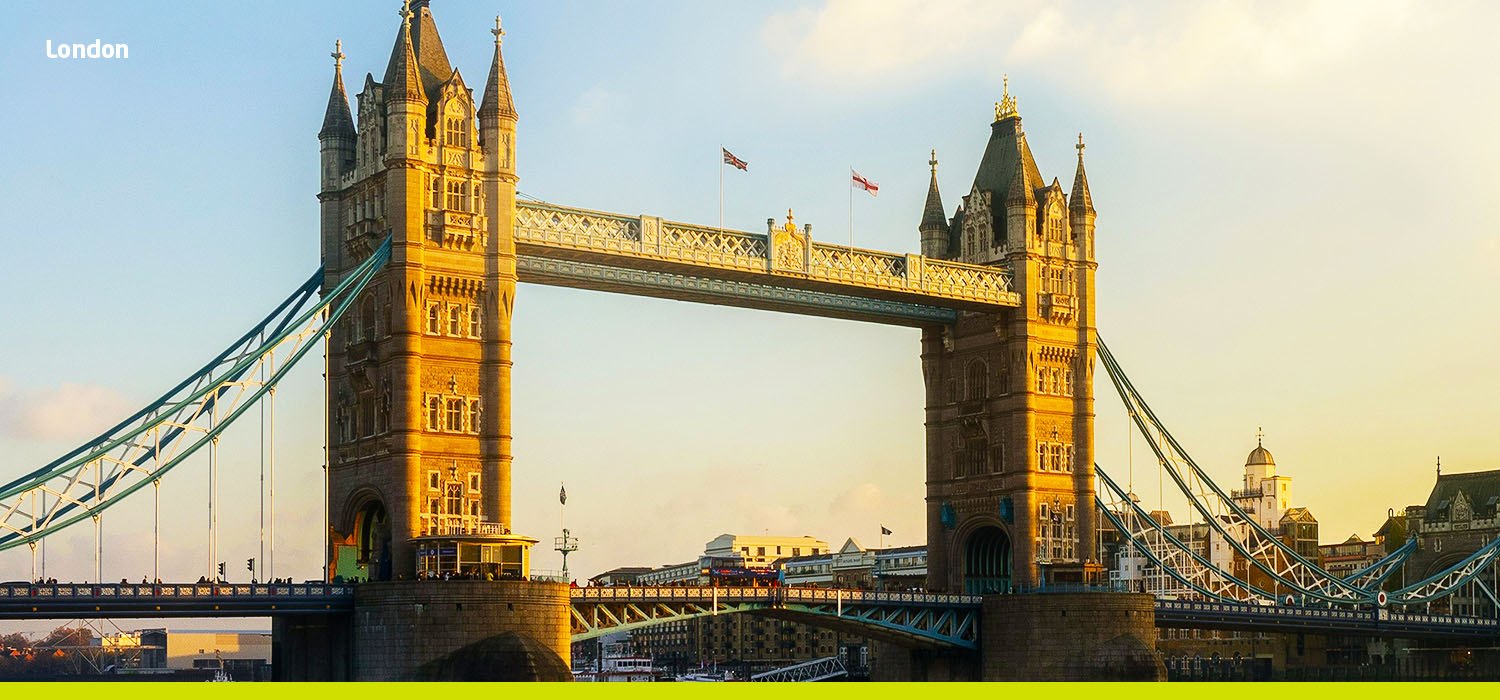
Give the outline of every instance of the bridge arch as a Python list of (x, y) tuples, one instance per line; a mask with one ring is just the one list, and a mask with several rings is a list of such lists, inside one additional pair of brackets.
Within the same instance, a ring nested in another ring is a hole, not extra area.
[(393, 541), (391, 516), (384, 497), (376, 488), (367, 486), (354, 491), (346, 498), (337, 525), (339, 531), (348, 534), (345, 540), (355, 554), (353, 561), (335, 561), (332, 568), (340, 574), (373, 580), (388, 580), (393, 577), (392, 564), (392, 545)]
[(1010, 587), (1012, 579), (1014, 550), (1010, 535), (1001, 523), (995, 521), (976, 522), (960, 536), (962, 558), (961, 566), (963, 593), (972, 595), (1004, 592)]

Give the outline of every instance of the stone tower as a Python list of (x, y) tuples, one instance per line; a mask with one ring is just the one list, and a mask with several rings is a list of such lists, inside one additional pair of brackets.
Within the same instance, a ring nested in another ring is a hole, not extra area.
[(988, 593), (1036, 583), (1092, 580), (1102, 573), (1095, 556), (1093, 473), (1093, 363), (1095, 351), (1095, 215), (1083, 166), (1082, 138), (1071, 195), (1066, 195), (1057, 179), (1045, 184), (1030, 150), (1013, 97), (1007, 92), (997, 105), (990, 137), (972, 186), (953, 217), (945, 219), (934, 170), (919, 230), (924, 255), (1011, 269), (1022, 306), (999, 313), (964, 313), (954, 325), (923, 330), (922, 353), (926, 398), (929, 589), (956, 592)]
[(510, 322), (516, 286), (513, 222), (516, 182), (514, 155), (516, 115), (501, 52), (499, 20), (494, 31), (494, 55), (481, 105), (448, 59), (426, 0), (416, 0), (405, 7), (382, 80), (366, 75), (352, 120), (342, 81), (342, 54), (336, 51), (335, 78), (320, 138), (323, 286), (328, 291), (390, 235), (392, 258), (342, 322), (332, 329), (327, 348), (329, 575), (378, 579), (413, 576), (417, 571), (482, 571), (508, 577), (525, 576), (531, 539), (510, 534)]

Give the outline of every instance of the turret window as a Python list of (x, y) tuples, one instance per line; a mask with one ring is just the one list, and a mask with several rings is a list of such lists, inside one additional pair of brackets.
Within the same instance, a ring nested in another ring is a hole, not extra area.
[(447, 209), (455, 211), (467, 211), (466, 202), (468, 192), (468, 182), (463, 180), (454, 180), (447, 183)]
[(431, 180), (430, 186), (431, 200), (431, 208), (436, 209), (440, 209), (442, 204), (442, 181), (440, 177), (434, 176)]
[(450, 304), (448, 307), (448, 335), (456, 337), (460, 336), (462, 328), (462, 315), (463, 307), (457, 304)]
[(450, 146), (468, 148), (468, 136), (464, 118), (451, 117), (446, 120), (446, 128), (445, 141)]
[(437, 302), (429, 302), (427, 306), (427, 318), (426, 329), (428, 334), (437, 335), (441, 334), (441, 304)]
[(480, 308), (477, 306), (470, 306), (468, 310), (469, 320), (469, 329), (468, 333), (470, 338), (479, 338), (481, 334), (481, 321)]

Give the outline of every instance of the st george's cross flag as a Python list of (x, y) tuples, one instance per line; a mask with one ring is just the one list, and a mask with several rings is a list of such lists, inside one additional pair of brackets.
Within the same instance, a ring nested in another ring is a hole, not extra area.
[(721, 147), (723, 163), (731, 165), (743, 171), (748, 171), (748, 163), (734, 155), (725, 149)]
[(876, 196), (879, 188), (877, 183), (863, 176), (856, 171), (851, 169), (852, 181), (853, 186), (858, 187), (868, 192), (873, 196)]

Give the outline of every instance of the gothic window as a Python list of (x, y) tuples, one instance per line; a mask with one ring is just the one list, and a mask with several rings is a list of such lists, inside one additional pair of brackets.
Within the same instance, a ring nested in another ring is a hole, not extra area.
[(427, 429), (430, 431), (437, 431), (441, 429), (442, 409), (442, 405), (441, 398), (435, 395), (430, 395), (427, 400)]
[(1063, 393), (1067, 396), (1072, 396), (1074, 391), (1073, 386), (1073, 373), (1071, 369), (1063, 370)]
[(468, 182), (463, 180), (452, 180), (447, 183), (447, 209), (455, 211), (467, 211), (466, 202), (468, 191)]
[(469, 513), (471, 517), (475, 518), (479, 518), (479, 502), (476, 500), (471, 500), (469, 507)]
[(446, 409), (444, 429), (450, 432), (462, 432), (464, 429), (463, 418), (465, 401), (461, 398), (448, 398), (446, 404)]
[(439, 476), (439, 472), (435, 470), (430, 470), (427, 472), (428, 480), (428, 486), (429, 490), (438, 490), (440, 485)]
[(1037, 448), (1037, 469), (1045, 471), (1047, 468), (1047, 447), (1045, 443), (1038, 442), (1036, 446)]
[(431, 203), (431, 208), (436, 209), (442, 208), (442, 194), (443, 190), (441, 177), (437, 176), (433, 176), (430, 183)]
[(1060, 204), (1054, 202), (1049, 209), (1047, 216), (1046, 227), (1048, 240), (1059, 242), (1063, 240), (1063, 224), (1062, 209)]
[(447, 335), (454, 337), (461, 337), (462, 325), (462, 307), (456, 304), (450, 304), (448, 307), (448, 328)]
[(373, 395), (369, 394), (364, 394), (359, 398), (360, 435), (364, 437), (375, 435), (375, 403)]
[(463, 487), (461, 484), (453, 483), (447, 485), (445, 492), (446, 498), (445, 506), (447, 515), (462, 515), (463, 491)]
[(469, 337), (476, 338), (480, 337), (481, 322), (480, 307), (476, 305), (468, 307), (469, 323)]
[(1038, 368), (1036, 374), (1036, 393), (1046, 393), (1046, 388), (1045, 369), (1041, 368)]
[(1004, 458), (1004, 451), (1002, 445), (997, 445), (990, 448), (990, 456), (989, 465), (993, 473), (1004, 473), (1005, 469)]
[(478, 434), (481, 428), (480, 417), (480, 400), (472, 397), (469, 401), (469, 432)]
[(427, 303), (427, 319), (426, 330), (429, 335), (441, 335), (441, 305), (436, 301)]
[(468, 480), (468, 488), (470, 492), (479, 492), (480, 488), (480, 474), (476, 473), (470, 473)]
[(988, 394), (988, 373), (986, 363), (982, 360), (974, 360), (968, 366), (967, 398), (971, 401), (984, 399)]

